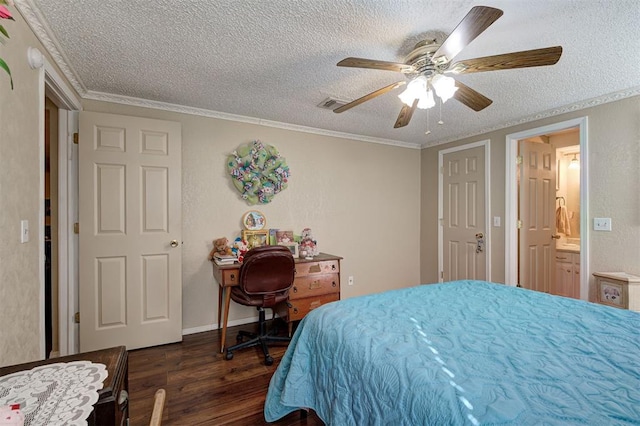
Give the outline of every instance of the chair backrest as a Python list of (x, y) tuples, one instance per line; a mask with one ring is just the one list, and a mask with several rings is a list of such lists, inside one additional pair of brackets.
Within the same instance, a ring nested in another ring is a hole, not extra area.
[(149, 426), (160, 426), (162, 421), (162, 416), (165, 403), (166, 395), (166, 391), (163, 389), (158, 389), (154, 396), (154, 405), (152, 413), (152, 416), (150, 421)]
[(279, 293), (286, 292), (293, 284), (295, 272), (295, 262), (289, 249), (283, 246), (264, 246), (251, 249), (245, 255), (239, 274), (239, 283), (243, 292), (250, 296), (254, 296), (263, 295), (271, 293)]

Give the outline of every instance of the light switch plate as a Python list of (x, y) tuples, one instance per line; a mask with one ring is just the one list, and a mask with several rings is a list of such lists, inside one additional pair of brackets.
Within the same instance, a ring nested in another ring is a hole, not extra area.
[(21, 220), (21, 243), (25, 243), (29, 241), (29, 224), (28, 220)]
[(594, 231), (610, 231), (612, 230), (611, 223), (611, 218), (594, 218), (593, 221), (593, 227)]

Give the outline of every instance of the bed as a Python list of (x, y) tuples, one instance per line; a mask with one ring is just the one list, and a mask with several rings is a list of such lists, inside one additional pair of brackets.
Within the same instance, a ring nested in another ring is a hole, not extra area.
[(325, 305), (311, 312), (301, 321), (281, 362), (271, 380), (264, 408), (265, 420), (274, 421), (299, 408), (311, 408), (327, 425), (503, 425), (558, 424), (623, 425), (640, 424), (640, 313), (488, 282), (466, 280), (420, 286), (349, 299)]

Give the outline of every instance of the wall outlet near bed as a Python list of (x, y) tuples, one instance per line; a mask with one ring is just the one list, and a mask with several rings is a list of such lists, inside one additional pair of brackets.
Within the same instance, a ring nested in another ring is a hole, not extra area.
[(354, 284), (354, 278), (353, 276), (349, 276), (348, 279), (348, 285), (351, 286)]

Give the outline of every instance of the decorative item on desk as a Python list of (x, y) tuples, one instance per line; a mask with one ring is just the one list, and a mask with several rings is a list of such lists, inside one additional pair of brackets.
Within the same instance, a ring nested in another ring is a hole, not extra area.
[(293, 257), (298, 257), (298, 244), (292, 241), (293, 242), (282, 243), (278, 243), (278, 245), (281, 245), (288, 248), (291, 252)]
[(276, 244), (287, 244), (292, 243), (294, 242), (294, 238), (293, 231), (287, 230), (279, 230), (277, 231), (276, 232)]
[(262, 213), (256, 210), (252, 210), (245, 213), (242, 218), (242, 222), (245, 229), (252, 231), (261, 230), (265, 227), (266, 223), (266, 219)]
[(229, 240), (225, 237), (221, 237), (213, 240), (213, 248), (209, 254), (208, 260), (213, 260), (215, 254), (224, 255), (233, 255), (232, 249), (228, 246)]
[(287, 188), (290, 173), (289, 168), (286, 163), (286, 159), (280, 155), (275, 147), (257, 140), (248, 144), (239, 146), (227, 160), (227, 169), (237, 190), (242, 194), (242, 198), (251, 205), (270, 203), (274, 195)]
[(239, 262), (242, 262), (245, 254), (248, 250), (248, 246), (246, 241), (239, 237), (237, 237), (234, 242), (232, 247), (232, 251), (233, 253), (237, 258)]
[(242, 230), (242, 239), (246, 242), (249, 249), (262, 246), (269, 245), (269, 231), (267, 230), (252, 231), (246, 230)]
[(278, 230), (279, 229), (269, 229), (269, 244), (272, 245), (276, 245), (277, 243), (277, 238), (276, 234)]
[(305, 258), (312, 258), (320, 253), (319, 252), (317, 242), (313, 237), (310, 228), (304, 228), (302, 232), (299, 250), (302, 254), (302, 251), (306, 252)]

